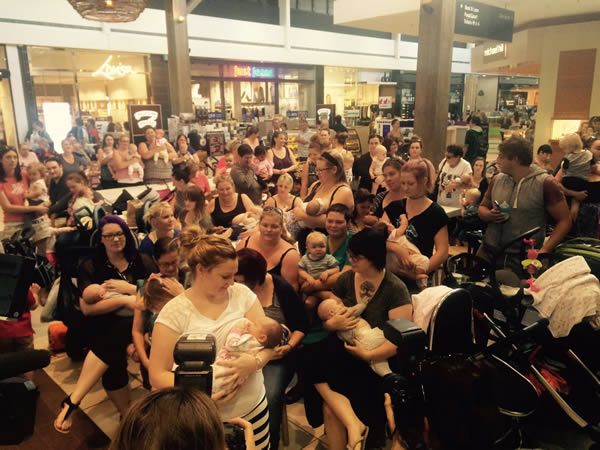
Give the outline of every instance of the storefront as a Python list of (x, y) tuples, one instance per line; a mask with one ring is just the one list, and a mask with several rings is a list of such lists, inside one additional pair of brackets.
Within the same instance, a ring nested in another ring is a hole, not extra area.
[(7, 67), (6, 51), (5, 46), (0, 46), (0, 141), (4, 141), (8, 145), (16, 147), (17, 145), (17, 137), (15, 119), (12, 98), (10, 83), (10, 74)]
[(128, 120), (128, 104), (151, 104), (149, 89), (149, 63), (147, 55), (86, 50), (49, 48), (43, 47), (28, 47), (30, 70), (34, 85), (38, 117), (44, 121), (53, 140), (60, 141), (65, 135), (64, 128), (70, 128), (75, 118), (80, 116), (85, 119), (89, 117), (122, 124)]
[(390, 80), (390, 72), (360, 70), (352, 68), (327, 66), (324, 70), (324, 104), (335, 104), (337, 113), (345, 116), (346, 121), (352, 125), (362, 121), (369, 121), (374, 110), (378, 109), (384, 113), (392, 113), (396, 103), (396, 83)]
[(240, 121), (250, 120), (256, 116), (269, 118), (275, 115), (286, 116), (297, 116), (296, 111), (306, 111), (312, 116), (315, 109), (315, 66), (268, 65), (249, 62), (233, 62), (211, 61), (193, 58), (191, 63), (192, 83), (192, 100), (196, 108), (197, 117), (204, 120), (236, 119)]

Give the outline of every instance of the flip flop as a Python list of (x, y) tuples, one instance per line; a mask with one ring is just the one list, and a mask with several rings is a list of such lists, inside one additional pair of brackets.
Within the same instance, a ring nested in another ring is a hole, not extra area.
[(354, 442), (352, 446), (348, 444), (347, 447), (346, 445), (347, 450), (356, 450), (356, 445), (361, 444), (359, 450), (365, 450), (366, 446), (367, 439), (369, 431), (369, 427), (367, 425), (361, 436), (361, 438)]
[[(74, 404), (71, 400), (69, 395), (61, 403), (61, 412), (65, 405), (68, 405), (68, 408), (62, 420), (62, 425), (66, 421), (73, 412), (79, 408), (79, 404)], [(63, 434), (68, 434), (70, 431), (70, 427), (65, 430), (57, 426), (58, 417), (53, 423), (55, 430)]]

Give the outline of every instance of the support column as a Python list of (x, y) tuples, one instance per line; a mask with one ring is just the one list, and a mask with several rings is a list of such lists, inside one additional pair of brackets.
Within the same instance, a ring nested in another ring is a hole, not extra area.
[(415, 106), (415, 133), (422, 137), (425, 156), (431, 160), (436, 167), (443, 158), (445, 154), (450, 81), (454, 33), (455, 11), (455, 0), (432, 0), (426, 4), (421, 6), (420, 13)]
[[(168, 45), (169, 88), (172, 114), (178, 115), (183, 112), (193, 112), (191, 93), (191, 76), (187, 24), (186, 0), (165, 0), (165, 11)], [(183, 18), (182, 22), (179, 18)]]
[(290, 0), (279, 0), (278, 2), (280, 22), (280, 26), (283, 28), (284, 38), (284, 48), (289, 51), (290, 48), (290, 39), (291, 17), (290, 7), (291, 8)]

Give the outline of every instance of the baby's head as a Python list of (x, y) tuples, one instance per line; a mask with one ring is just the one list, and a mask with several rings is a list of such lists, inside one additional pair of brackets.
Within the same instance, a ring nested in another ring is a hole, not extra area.
[(32, 163), (27, 166), (26, 170), (30, 181), (36, 181), (45, 178), (46, 174), (46, 168), (43, 164), (38, 162), (39, 163)]
[(319, 317), (322, 321), (326, 321), (335, 315), (340, 308), (340, 304), (336, 300), (332, 299), (326, 299), (319, 304), (317, 312)]
[(318, 199), (314, 199), (307, 203), (306, 208), (306, 213), (311, 216), (318, 216), (321, 214), (322, 204), (320, 200)]
[(274, 348), (281, 344), (283, 337), (283, 328), (278, 322), (268, 317), (265, 316), (258, 319), (254, 322), (251, 322), (247, 331), (252, 335), (266, 348)]
[(254, 213), (250, 212), (246, 212), (238, 215), (233, 218), (232, 223), (234, 225), (244, 225), (255, 224), (258, 222), (259, 216)]
[(224, 156), (224, 158), (225, 164), (227, 168), (231, 168), (233, 166), (234, 162), (234, 157), (232, 153), (229, 153)]
[(161, 128), (156, 128), (155, 132), (156, 136), (157, 141), (158, 140), (162, 139), (165, 135), (165, 131)]
[(327, 240), (326, 236), (322, 232), (314, 231), (309, 234), (306, 239), (306, 247), (309, 255), (311, 259), (316, 260), (323, 258), (326, 254)]
[(99, 284), (91, 284), (84, 289), (82, 297), (87, 304), (91, 304), (96, 303), (103, 299), (106, 293), (106, 286)]
[(481, 192), (476, 188), (472, 188), (465, 191), (465, 197), (466, 203), (470, 205), (478, 203), (481, 197)]
[(465, 189), (469, 189), (473, 187), (473, 179), (471, 175), (469, 174), (465, 174), (460, 177), (460, 184), (459, 188)]
[(387, 156), (387, 149), (382, 145), (377, 145), (375, 149), (375, 158), (379, 161), (384, 161)]
[(571, 133), (564, 136), (559, 142), (560, 148), (568, 153), (571, 153), (579, 151), (583, 148), (583, 143), (581, 139), (577, 133)]
[(165, 304), (173, 298), (173, 295), (168, 292), (161, 282), (160, 276), (153, 276), (148, 279), (144, 285), (143, 298), (145, 308), (155, 314), (161, 311)]
[(254, 153), (255, 156), (258, 161), (264, 161), (266, 158), (266, 149), (262, 146), (260, 145), (255, 148)]

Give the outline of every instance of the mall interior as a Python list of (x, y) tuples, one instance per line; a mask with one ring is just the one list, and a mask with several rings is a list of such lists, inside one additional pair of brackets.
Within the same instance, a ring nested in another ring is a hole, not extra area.
[(0, 448), (297, 449), (600, 449), (600, 281), (600, 50), (600, 2), (596, 0), (77, 0), (0, 0), (0, 248), (0, 361)]

